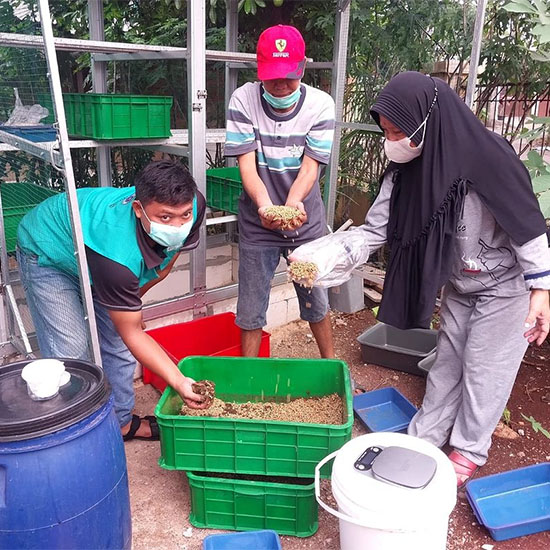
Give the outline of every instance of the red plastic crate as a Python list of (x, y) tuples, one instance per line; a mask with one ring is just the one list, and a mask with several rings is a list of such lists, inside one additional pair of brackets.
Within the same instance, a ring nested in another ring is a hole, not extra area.
[[(191, 355), (214, 356), (241, 356), (240, 334), (241, 330), (235, 323), (235, 314), (230, 312), (206, 317), (183, 323), (176, 324), (146, 331), (166, 352), (171, 359), (177, 364), (183, 358)], [(143, 367), (143, 382), (151, 385), (161, 392), (165, 389), (167, 384), (162, 378)], [(259, 352), (259, 357), (270, 357), (270, 334), (263, 330)]]

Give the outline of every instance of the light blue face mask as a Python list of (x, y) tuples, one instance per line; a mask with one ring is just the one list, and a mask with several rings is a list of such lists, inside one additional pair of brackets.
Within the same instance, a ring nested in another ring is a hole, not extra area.
[(193, 216), (190, 221), (178, 227), (151, 221), (147, 215), (142, 205), (140, 204), (142, 211), (150, 224), (150, 230), (147, 234), (156, 242), (169, 250), (172, 250), (181, 247), (189, 235), (191, 229), (196, 216), (196, 196), (193, 200)]
[(263, 97), (271, 106), (277, 109), (285, 109), (290, 107), (296, 103), (299, 99), (301, 95), (301, 87), (299, 86), (295, 91), (288, 95), (283, 97), (276, 97), (268, 93), (264, 87)]

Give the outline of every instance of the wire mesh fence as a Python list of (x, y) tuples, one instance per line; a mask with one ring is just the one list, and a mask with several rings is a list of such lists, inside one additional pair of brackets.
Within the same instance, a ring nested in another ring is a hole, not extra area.
[(535, 92), (529, 91), (528, 85), (506, 84), (477, 88), (475, 101), (476, 113), (486, 127), (504, 137), (510, 141), (519, 155), (524, 158), (531, 149), (535, 149), (544, 156), (547, 152), (550, 144), (547, 131), (544, 127), (535, 140), (524, 136), (529, 132), (540, 126), (537, 118), (550, 116), (550, 82), (543, 89)]
[[(3, 282), (9, 290), (6, 294), (5, 313), (7, 317), (8, 337), (21, 351), (26, 348), (23, 333), (30, 334), (34, 332), (33, 324), (21, 283), (15, 254), (17, 229), (22, 218), (35, 206), (50, 196), (64, 189), (64, 182), (59, 172), (50, 164), (7, 143), (0, 143), (0, 192), (4, 232), (4, 239), (0, 239), (3, 248), (1, 258), (8, 266), (2, 265)], [(0, 47), (1, 70), (0, 75), (0, 130), (6, 132), (9, 136), (18, 137), (40, 144), (57, 139), (52, 124), (55, 120), (47, 75), (47, 66), (44, 54), (40, 51), (22, 48)], [(36, 342), (31, 338), (32, 346), (36, 351)]]
[[(387, 163), (383, 150), (383, 136), (378, 130), (354, 129), (353, 123), (374, 124), (368, 112), (369, 107), (373, 103), (378, 92), (385, 83), (374, 81), (369, 77), (361, 81), (356, 80), (348, 83), (344, 113), (344, 120), (352, 126), (342, 131), (342, 145), (340, 159), (338, 192), (340, 197), (336, 217), (343, 220), (353, 208), (355, 190), (364, 191), (366, 203), (370, 203), (378, 191), (380, 178)], [(474, 110), (479, 119), (487, 128), (508, 140), (523, 160), (530, 151), (535, 149), (546, 161), (550, 161), (550, 138), (547, 128), (541, 124), (541, 118), (550, 117), (550, 83), (539, 87), (535, 92), (530, 84), (507, 84), (476, 87), (474, 99)], [(451, 64), (451, 69), (447, 72), (441, 72), (436, 75), (446, 80), (461, 97), (465, 97), (465, 80), (461, 76), (463, 67)], [(533, 136), (534, 132), (538, 127), (540, 131)], [(450, 63), (441, 63), (448, 67)]]
[[(38, 353), (38, 345), (33, 333), (42, 341), (40, 348), (44, 350), (43, 343), (55, 336), (56, 341), (80, 342), (79, 352), (60, 354), (77, 358), (91, 358), (91, 344), (83, 300), (79, 297), (81, 284), (79, 278), (67, 196), (62, 193), (67, 188), (61, 158), (57, 153), (58, 137), (45, 55), (40, 49), (1, 47), (0, 54), (3, 70), (0, 75), (0, 188), (2, 224), (3, 230), (0, 240), (0, 255), (5, 298), (2, 314), (6, 316), (7, 330), (2, 339), (8, 341), (25, 354)], [(57, 255), (64, 255), (69, 258), (65, 268), (57, 270), (65, 279), (49, 280), (46, 291), (38, 279), (46, 274), (37, 270), (55, 266)], [(62, 235), (51, 230), (55, 224), (42, 223), (48, 216), (36, 216), (37, 207), (43, 212), (52, 212), (51, 219), (57, 219)], [(76, 299), (67, 299), (68, 287), (73, 288)], [(53, 166), (54, 157), (60, 168)], [(48, 356), (57, 356), (50, 349)], [(79, 305), (81, 313), (76, 313)], [(74, 319), (79, 321), (79, 329)]]

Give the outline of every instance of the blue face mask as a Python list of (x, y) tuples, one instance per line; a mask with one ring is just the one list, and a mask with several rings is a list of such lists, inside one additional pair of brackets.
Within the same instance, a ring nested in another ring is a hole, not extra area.
[(143, 213), (149, 222), (150, 224), (150, 230), (147, 234), (157, 243), (169, 250), (180, 248), (188, 237), (195, 218), (196, 204), (196, 197), (193, 201), (193, 216), (190, 221), (180, 226), (174, 226), (151, 221), (147, 215), (142, 205), (140, 204)]
[(300, 85), (295, 91), (288, 95), (283, 97), (276, 97), (270, 94), (264, 89), (263, 98), (273, 107), (277, 109), (285, 109), (290, 107), (296, 103), (299, 99), (301, 95), (301, 90)]

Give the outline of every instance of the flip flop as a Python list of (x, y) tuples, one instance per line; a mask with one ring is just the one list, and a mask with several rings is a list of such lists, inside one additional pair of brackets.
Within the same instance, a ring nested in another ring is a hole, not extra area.
[[(123, 436), (123, 441), (129, 441), (134, 439), (139, 440), (153, 441), (157, 441), (160, 439), (159, 434), (159, 429), (157, 421), (155, 416), (148, 415), (143, 417), (133, 414), (129, 431)], [(151, 432), (151, 436), (140, 436), (136, 435), (137, 432), (143, 420), (149, 422)]]
[(462, 489), (466, 484), (475, 474), (480, 467), (455, 450), (453, 450), (448, 456), (448, 457), (452, 464), (457, 476), (457, 489)]

